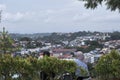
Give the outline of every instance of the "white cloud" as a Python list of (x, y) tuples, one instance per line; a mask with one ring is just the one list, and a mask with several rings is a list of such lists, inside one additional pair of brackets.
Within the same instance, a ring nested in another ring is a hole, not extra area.
[[(42, 4), (42, 5), (34, 3), (30, 3), (37, 6), (28, 6), (30, 5), (24, 6), (19, 6), (23, 4), (21, 4), (15, 7), (8, 7), (5, 5), (0, 6), (1, 9), (5, 9), (7, 10), (3, 11), (3, 19), (9, 28), (9, 29), (15, 29), (19, 31), (21, 30), (23, 32), (22, 28), (26, 27), (25, 28), (25, 32), (28, 28), (29, 30), (27, 31), (37, 31), (41, 30), (42, 32), (46, 32), (46, 29), (53, 31), (73, 31), (74, 29), (76, 30), (83, 30), (87, 29), (88, 30), (92, 30), (94, 29), (99, 30), (105, 27), (101, 27), (102, 26), (114, 26), (116, 23), (116, 27), (118, 25), (120, 25), (118, 22), (120, 21), (120, 18), (119, 13), (115, 12), (107, 11), (106, 8), (102, 7), (99, 7), (95, 10), (86, 9), (82, 1), (74, 0), (61, 0), (56, 3), (54, 2), (56, 1), (49, 1), (52, 3), (44, 2), (46, 3), (42, 3), (42, 1), (43, 0), (39, 0)], [(85, 26), (83, 27), (78, 27), (80, 26)], [(64, 29), (64, 30), (61, 28), (62, 26)], [(56, 5), (51, 5), (51, 4), (55, 4)], [(29, 28), (30, 26), (31, 28), (31, 29)], [(110, 27), (111, 30), (112, 27)], [(18, 6), (18, 11), (17, 9)], [(45, 0), (47, 1), (49, 0)], [(22, 2), (21, 0), (20, 2)], [(97, 26), (101, 26), (99, 27)], [(12, 25), (12, 28), (11, 27)], [(76, 29), (75, 28), (76, 26)]]
[[(118, 15), (114, 13), (108, 13), (110, 14), (96, 16), (96, 18), (92, 18), (91, 21), (94, 22), (103, 22), (107, 23), (108, 21), (108, 23), (111, 22), (113, 23), (116, 21), (120, 21), (120, 15)], [(114, 22), (113, 22), (113, 21), (114, 21)]]
[(0, 10), (5, 10), (6, 9), (6, 5), (4, 4), (0, 4)]
[(5, 12), (3, 15), (3, 20), (6, 21), (17, 21), (22, 19), (22, 17), (23, 19), (25, 15), (26, 17), (26, 14), (24, 13), (16, 12), (18, 13), (13, 13)]

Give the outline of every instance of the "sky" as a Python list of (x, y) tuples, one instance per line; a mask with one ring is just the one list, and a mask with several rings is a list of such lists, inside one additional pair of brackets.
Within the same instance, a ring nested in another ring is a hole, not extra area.
[(2, 20), (0, 24), (0, 29), (1, 31), (4, 26), (8, 32), (13, 33), (34, 33), (59, 32), (69, 32), (88, 31), (94, 31), (107, 32), (116, 31), (120, 31), (120, 15), (119, 11), (114, 11), (106, 10), (106, 6), (103, 4), (102, 6), (98, 6), (95, 10), (87, 9), (84, 6), (84, 2), (76, 0), (0, 0), (0, 10), (2, 10)]

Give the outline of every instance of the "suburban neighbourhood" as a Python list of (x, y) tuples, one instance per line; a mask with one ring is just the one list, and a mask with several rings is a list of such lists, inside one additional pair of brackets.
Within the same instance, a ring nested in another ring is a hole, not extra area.
[[(62, 59), (64, 58), (69, 59), (74, 57), (74, 54), (76, 54), (80, 52), (83, 56), (84, 54), (84, 61), (87, 63), (95, 63), (101, 56), (106, 54), (110, 52), (111, 50), (115, 49), (119, 51), (120, 51), (120, 40), (110, 40), (111, 36), (110, 37), (109, 33), (104, 33), (96, 32), (97, 33), (92, 32), (94, 33), (93, 36), (91, 32), (91, 35), (87, 33), (83, 34), (87, 36), (81, 36), (80, 37), (78, 33), (78, 36), (74, 37), (73, 41), (71, 38), (71, 40), (66, 38), (66, 37), (70, 37), (75, 33), (54, 33), (48, 36), (44, 36), (47, 37), (54, 37), (52, 36), (56, 37), (51, 40), (50, 39), (47, 41), (41, 38), (40, 40), (40, 38), (35, 40), (29, 37), (22, 37), (22, 38), (18, 40), (17, 38), (13, 39), (15, 40), (14, 46), (19, 46), (21, 47), (20, 50), (13, 53), (14, 56), (21, 56), (34, 54), (34, 56), (39, 57), (43, 56), (42, 55), (42, 51), (46, 51), (45, 50), (49, 51), (52, 55), (54, 57), (60, 58)], [(65, 36), (61, 39), (57, 40), (56, 36)], [(90, 47), (94, 47), (90, 49), (91, 50), (85, 51)], [(83, 33), (85, 32), (81, 32), (81, 34), (80, 35)], [(84, 50), (84, 51), (81, 50), (85, 49)], [(55, 36), (53, 35), (57, 35)]]

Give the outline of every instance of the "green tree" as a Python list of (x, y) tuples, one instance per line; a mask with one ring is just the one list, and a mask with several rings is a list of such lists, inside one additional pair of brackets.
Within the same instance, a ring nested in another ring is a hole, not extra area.
[(4, 57), (0, 57), (0, 74), (2, 79), (3, 77), (3, 80), (12, 80), (12, 76), (15, 74), (16, 66), (16, 59), (12, 57), (10, 57), (12, 56), (8, 54), (4, 54)]
[[(33, 73), (35, 73), (35, 68), (33, 67), (37, 65), (31, 66), (36, 63), (32, 63), (30, 60), (30, 58), (22, 59), (24, 58), (17, 57), (13, 57), (9, 54), (4, 54), (4, 57), (1, 57), (0, 60), (0, 80), (2, 79), (3, 80), (37, 80), (35, 77), (37, 76)], [(38, 60), (34, 61), (34, 62), (38, 62), (36, 61)], [(17, 77), (14, 76), (17, 75)], [(34, 58), (33, 60), (35, 60)]]
[[(4, 57), (1, 57), (0, 55), (0, 80), (41, 80), (40, 77), (40, 72), (43, 71), (46, 73), (47, 73), (48, 77), (46, 78), (49, 80), (57, 80), (58, 76), (59, 76), (66, 72), (71, 73), (71, 74), (74, 73), (77, 68), (76, 63), (72, 61), (62, 60), (56, 58), (50, 57), (46, 57), (42, 59), (39, 59), (39, 60), (36, 58), (31, 57), (25, 58), (17, 57), (13, 57), (9, 54), (4, 54)], [(81, 67), (80, 69), (83, 73), (84, 76), (86, 73)], [(54, 73), (55, 74), (55, 78), (53, 79), (52, 75), (50, 74)], [(17, 77), (14, 76), (17, 75)]]
[(111, 38), (111, 40), (119, 40), (120, 38), (120, 32), (116, 31), (110, 34)]
[(104, 2), (105, 4), (107, 7), (107, 9), (110, 9), (112, 11), (119, 10), (120, 12), (120, 0), (81, 0), (79, 1), (84, 1), (85, 2), (85, 6), (86, 8), (90, 8), (95, 9), (98, 5), (102, 5)]
[[(40, 70), (46, 73), (48, 76), (47, 78), (48, 80), (56, 80), (57, 75), (58, 76), (59, 76), (66, 72), (71, 73), (75, 72), (76, 68), (76, 63), (72, 61), (62, 60), (56, 58), (50, 57), (44, 57), (44, 58), (39, 60), (39, 65), (42, 65), (39, 67), (39, 71)], [(52, 74), (53, 73), (54, 73), (56, 77), (54, 79), (53, 79)]]
[(104, 80), (119, 80), (120, 78), (119, 73), (120, 75), (120, 53), (118, 53), (118, 52), (114, 50), (109, 53), (109, 54), (102, 56), (95, 67), (97, 74), (98, 78)]
[(30, 75), (30, 79), (33, 80), (40, 80), (40, 76), (41, 68), (42, 64), (41, 66), (41, 61), (34, 57), (29, 57), (28, 59), (27, 57), (27, 62), (29, 62), (31, 64), (28, 69), (30, 68), (32, 71), (29, 72), (28, 70), (29, 73), (28, 74)]
[(0, 48), (1, 52), (5, 54), (6, 53), (10, 53), (12, 51), (13, 47), (12, 45), (13, 41), (10, 37), (8, 33), (9, 32), (5, 30), (5, 29), (4, 27), (2, 32), (0, 32)]
[(28, 37), (23, 37), (19, 40), (22, 41), (32, 41), (32, 39)]

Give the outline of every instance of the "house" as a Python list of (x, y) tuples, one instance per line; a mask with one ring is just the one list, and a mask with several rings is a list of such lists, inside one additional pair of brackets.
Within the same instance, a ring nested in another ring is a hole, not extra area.
[(87, 63), (96, 63), (94, 62), (98, 61), (98, 59), (104, 54), (94, 54), (88, 53), (84, 53), (84, 58), (85, 56), (84, 61)]
[(76, 53), (76, 49), (63, 49), (59, 48), (61, 49), (54, 49), (52, 50), (53, 56), (57, 57), (61, 57), (66, 58), (66, 56), (69, 57), (74, 54), (75, 51)]

